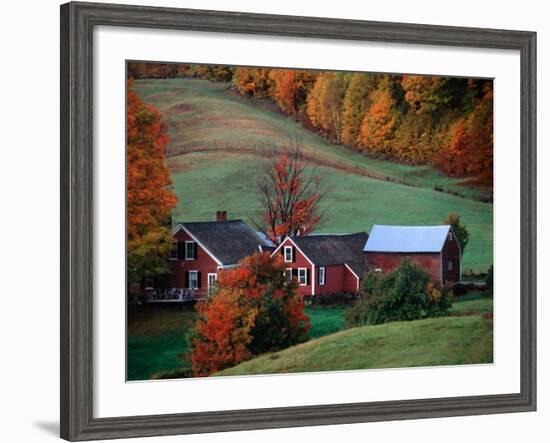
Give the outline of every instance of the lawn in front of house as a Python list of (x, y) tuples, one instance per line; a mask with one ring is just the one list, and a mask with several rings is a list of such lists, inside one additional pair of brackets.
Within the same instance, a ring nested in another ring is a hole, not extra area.
[(309, 333), (310, 339), (314, 339), (340, 331), (344, 326), (344, 314), (348, 306), (340, 305), (326, 307), (322, 306), (309, 306), (305, 308), (305, 314), (309, 317), (311, 325)]
[[(180, 309), (174, 306), (163, 306), (146, 305), (142, 306), (129, 306), (128, 311), (127, 381), (147, 380), (153, 378), (176, 377), (189, 376), (189, 366), (188, 346), (186, 335), (189, 329), (193, 326), (195, 319), (195, 312), (190, 306)], [(345, 306), (333, 307), (306, 307), (306, 313), (311, 320), (310, 338), (317, 338), (334, 333), (342, 329), (344, 316)]]
[(144, 305), (144, 306), (128, 306), (127, 353), (127, 381), (146, 380), (152, 378), (162, 378), (165, 374), (177, 371), (184, 374), (189, 367), (188, 354), (188, 346), (186, 335), (189, 329), (193, 326), (196, 314), (192, 306), (181, 308), (174, 306), (164, 306)]
[[(188, 306), (181, 309), (174, 306), (162, 306), (147, 305), (143, 306), (129, 306), (128, 311), (128, 338), (127, 359), (128, 381), (145, 380), (153, 378), (180, 378), (190, 376), (189, 351), (186, 336), (189, 329), (193, 326), (196, 316), (193, 308)], [(305, 311), (311, 321), (310, 338), (312, 340), (334, 334), (344, 329), (344, 317), (347, 306), (341, 305), (333, 306), (307, 306)], [(493, 300), (491, 294), (480, 292), (476, 292), (458, 298), (453, 307), (451, 316), (479, 316), (493, 311)], [(485, 327), (477, 331), (488, 331)], [(483, 341), (483, 346), (489, 346)]]

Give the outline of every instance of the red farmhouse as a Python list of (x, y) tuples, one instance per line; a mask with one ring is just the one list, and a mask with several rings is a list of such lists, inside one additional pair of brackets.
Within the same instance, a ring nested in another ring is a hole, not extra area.
[(365, 265), (369, 270), (376, 269), (387, 272), (396, 268), (404, 258), (415, 262), (430, 274), (434, 282), (441, 285), (446, 282), (454, 283), (461, 280), (461, 253), (460, 246), (451, 226), (394, 226), (374, 225), (364, 248)]
[(272, 255), (281, 254), (287, 267), (287, 275), (297, 278), (299, 284), (298, 292), (303, 295), (317, 295), (342, 292), (358, 292), (365, 269), (362, 250), (368, 237), (366, 232), (353, 234), (318, 234), (303, 236), (287, 237), (275, 250)]
[(162, 278), (157, 284), (157, 288), (170, 288), (177, 292), (178, 298), (191, 294), (193, 298), (204, 298), (215, 284), (219, 272), (225, 269), (235, 267), (239, 261), (245, 257), (262, 250), (271, 251), (269, 242), (264, 239), (244, 222), (240, 220), (226, 220), (226, 211), (218, 211), (216, 222), (186, 222), (178, 223), (173, 230), (174, 246), (170, 255), (171, 273)]

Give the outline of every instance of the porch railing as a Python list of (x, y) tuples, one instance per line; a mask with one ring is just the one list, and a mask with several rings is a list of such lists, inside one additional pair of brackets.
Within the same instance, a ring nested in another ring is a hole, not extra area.
[(176, 288), (152, 288), (147, 290), (147, 303), (177, 303), (192, 302), (206, 299), (207, 295), (205, 292), (198, 289)]

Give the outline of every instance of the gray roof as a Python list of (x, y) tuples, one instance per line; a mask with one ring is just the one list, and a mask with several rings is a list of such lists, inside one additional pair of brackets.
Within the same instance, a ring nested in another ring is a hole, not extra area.
[(317, 266), (327, 266), (339, 264), (348, 264), (360, 277), (364, 272), (362, 266), (363, 260), (362, 249), (369, 236), (366, 232), (351, 234), (321, 234), (291, 237), (301, 251)]
[(450, 225), (436, 226), (396, 226), (374, 225), (371, 231), (369, 238), (364, 247), (364, 252), (401, 252), (405, 253), (424, 252), (440, 252), (443, 246), (450, 229)]
[(241, 220), (227, 220), (229, 221), (195, 222), (183, 222), (178, 224), (183, 226), (213, 255), (224, 265), (233, 265), (237, 263), (245, 257), (259, 251), (260, 247), (264, 248), (269, 246), (251, 227)]

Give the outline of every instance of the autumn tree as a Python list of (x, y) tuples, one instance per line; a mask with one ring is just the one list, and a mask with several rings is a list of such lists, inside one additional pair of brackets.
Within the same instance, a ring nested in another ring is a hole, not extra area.
[(359, 132), (359, 145), (367, 152), (388, 155), (392, 154), (392, 149), (398, 116), (395, 107), (395, 101), (392, 96), (390, 88), (385, 83), (370, 95), (371, 104), (362, 121)]
[(297, 284), (295, 280), (289, 280), (284, 276), (285, 264), (280, 256), (272, 257), (267, 252), (260, 252), (246, 258), (234, 269), (224, 271), (219, 274), (216, 291), (207, 301), (197, 304), (198, 319), (191, 335), (191, 363), (194, 376), (206, 376), (249, 359), (254, 355), (279, 350), (300, 342), (306, 338), (310, 325), (309, 319), (304, 312), (303, 298), (296, 293)]
[(318, 76), (307, 101), (307, 113), (311, 123), (329, 137), (337, 141), (342, 141), (342, 105), (346, 89), (351, 75), (345, 73), (325, 72)]
[(258, 68), (240, 67), (235, 69), (232, 79), (232, 82), (236, 90), (241, 94), (259, 99), (263, 99), (269, 97), (271, 81), (269, 77), (270, 69), (266, 68)]
[(365, 73), (354, 73), (351, 77), (349, 85), (345, 93), (342, 106), (342, 142), (351, 145), (357, 144), (360, 126), (366, 110), (370, 104), (369, 101), (369, 94), (376, 88), (377, 76), (373, 74)]
[(288, 69), (272, 69), (269, 75), (271, 86), (270, 94), (280, 109), (289, 114), (296, 114), (305, 109), (307, 99), (309, 92), (313, 86), (317, 75), (315, 71), (308, 71)]
[(449, 213), (447, 217), (443, 223), (451, 226), (456, 237), (460, 245), (462, 254), (464, 254), (464, 251), (469, 241), (470, 237), (469, 231), (468, 231), (466, 226), (461, 223), (459, 214), (454, 213)]
[(446, 80), (444, 78), (436, 76), (425, 76), (403, 75), (401, 85), (404, 91), (404, 98), (414, 112), (418, 114), (432, 113), (440, 107), (448, 102), (450, 98), (446, 95), (441, 93)]
[(256, 221), (257, 228), (265, 232), (269, 238), (277, 244), (287, 236), (302, 235), (313, 232), (320, 223), (324, 214), (320, 207), (325, 191), (324, 182), (315, 170), (308, 170), (308, 165), (302, 160), (300, 152), (297, 148), (275, 152), (273, 160), (267, 164), (263, 174), (257, 184), (260, 200), (261, 209)]
[(216, 82), (228, 82), (232, 80), (234, 68), (228, 66), (218, 65), (193, 65), (191, 72), (192, 76), (211, 81)]
[(483, 97), (476, 106), (469, 119), (468, 128), (467, 153), (470, 161), (467, 168), (467, 174), (479, 177), (479, 182), (485, 184), (492, 185), (493, 181), (493, 93), (492, 88), (487, 85)]
[(161, 274), (167, 271), (167, 258), (172, 239), (170, 233), (170, 214), (177, 200), (170, 188), (171, 182), (169, 171), (165, 164), (165, 152), (168, 139), (165, 127), (161, 124), (160, 112), (151, 105), (146, 105), (133, 90), (133, 83), (130, 79), (128, 83), (127, 100), (127, 260), (128, 283), (138, 282), (142, 279)]

